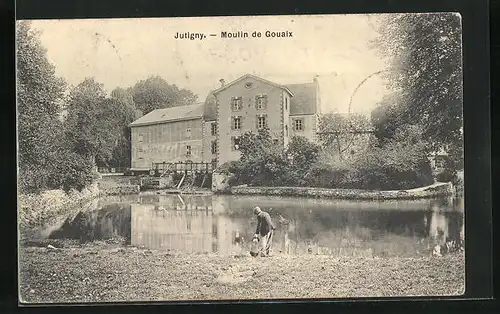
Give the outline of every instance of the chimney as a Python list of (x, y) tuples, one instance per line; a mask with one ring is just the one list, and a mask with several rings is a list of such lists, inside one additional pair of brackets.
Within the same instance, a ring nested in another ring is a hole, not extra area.
[(313, 82), (317, 83), (317, 78), (318, 80), (319, 75), (314, 75), (313, 80)]
[(219, 81), (222, 88), (225, 84), (225, 80), (224, 79), (220, 79)]

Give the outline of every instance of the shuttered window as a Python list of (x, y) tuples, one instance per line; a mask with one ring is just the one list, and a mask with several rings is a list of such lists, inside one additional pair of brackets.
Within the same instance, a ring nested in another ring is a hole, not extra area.
[(211, 135), (214, 136), (216, 135), (217, 131), (217, 125), (215, 122), (211, 124)]
[(255, 97), (255, 105), (257, 110), (265, 110), (267, 107), (267, 95), (259, 95)]
[(217, 152), (217, 143), (216, 141), (212, 141), (211, 144), (211, 152), (212, 154), (216, 154)]
[(231, 100), (231, 110), (234, 112), (241, 111), (243, 107), (243, 101), (242, 97), (232, 97)]
[(242, 117), (240, 116), (235, 116), (231, 117), (231, 126), (232, 130), (240, 130), (242, 127)]
[(295, 131), (303, 131), (304, 128), (304, 124), (303, 119), (294, 119), (293, 122), (293, 126)]
[(267, 128), (267, 115), (257, 115), (256, 118), (256, 128), (259, 129)]

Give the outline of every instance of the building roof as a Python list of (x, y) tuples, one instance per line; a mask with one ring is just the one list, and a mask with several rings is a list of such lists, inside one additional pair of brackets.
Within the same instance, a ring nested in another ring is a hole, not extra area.
[(290, 100), (290, 115), (314, 114), (318, 113), (317, 94), (317, 82), (311, 82), (313, 83), (291, 84), (285, 86), (292, 91), (294, 95)]
[(293, 92), (286, 86), (278, 84), (262, 78), (249, 74), (245, 74), (239, 78), (217, 89), (211, 93), (216, 94), (234, 84), (244, 79), (249, 77), (263, 82), (271, 85), (285, 90), (292, 96), (294, 96)]
[(204, 106), (204, 112), (203, 116), (205, 121), (213, 121), (217, 119), (217, 101), (212, 91), (208, 94), (208, 95), (205, 101)]
[(179, 121), (197, 119), (203, 117), (205, 104), (203, 103), (199, 103), (194, 105), (182, 106), (178, 106), (162, 109), (154, 110), (131, 123), (129, 126), (131, 127), (154, 124), (165, 122)]
[(186, 106), (176, 106), (168, 108), (155, 110), (141, 117), (128, 126), (133, 127), (167, 122), (187, 120), (203, 118), (207, 121), (211, 121), (216, 120), (217, 110), (217, 104), (215, 95), (226, 88), (248, 77), (259, 80), (271, 85), (284, 89), (292, 96), (290, 100), (290, 115), (301, 115), (314, 114), (318, 113), (317, 94), (317, 82), (298, 84), (280, 85), (250, 74), (245, 74), (236, 80), (210, 92), (203, 103)]

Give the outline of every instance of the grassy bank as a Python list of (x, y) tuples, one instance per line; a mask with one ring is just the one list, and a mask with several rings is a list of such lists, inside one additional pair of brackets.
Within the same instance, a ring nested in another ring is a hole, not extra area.
[(92, 205), (91, 202), (100, 196), (111, 195), (139, 194), (139, 187), (135, 181), (137, 181), (136, 177), (113, 176), (106, 176), (99, 179), (95, 182), (81, 191), (72, 190), (68, 192), (61, 190), (47, 190), (36, 193), (18, 195), (18, 209), (19, 217), (18, 222), (21, 235), (24, 238), (35, 228), (49, 223), (63, 215), (75, 210), (83, 210)]
[(87, 203), (99, 195), (99, 189), (97, 184), (94, 184), (80, 191), (73, 190), (68, 192), (61, 190), (47, 190), (39, 193), (27, 194), (22, 194), (18, 195), (18, 209), (19, 217), (18, 222), (21, 233), (31, 228), (50, 222), (50, 220), (76, 207), (82, 207)]
[(163, 251), (154, 251), (125, 247), (92, 244), (88, 246), (68, 247), (55, 250), (39, 247), (20, 248), (20, 292), (23, 301), (31, 303), (49, 302), (101, 302), (143, 300), (185, 300), (218, 299), (275, 298), (317, 298), (406, 296), (453, 295), (461, 294), (464, 289), (464, 258), (462, 254), (455, 254), (442, 257), (394, 258), (338, 258), (330, 256), (312, 255), (298, 256), (278, 255), (268, 258), (253, 258), (249, 256), (224, 257), (211, 254), (176, 254)]

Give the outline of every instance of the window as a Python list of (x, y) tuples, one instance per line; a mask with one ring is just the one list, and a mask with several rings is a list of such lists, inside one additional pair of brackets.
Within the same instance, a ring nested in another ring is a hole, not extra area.
[(189, 138), (191, 137), (191, 129), (189, 126), (186, 130), (186, 137)]
[(267, 105), (267, 96), (265, 95), (258, 95), (260, 96), (256, 96), (256, 109), (258, 110), (262, 110), (266, 109)]
[(231, 100), (231, 107), (232, 111), (238, 111), (242, 110), (243, 106), (243, 101), (242, 97), (232, 97)]
[(232, 129), (235, 130), (240, 130), (241, 128), (242, 122), (242, 118), (238, 116), (233, 116), (232, 119)]
[(214, 136), (216, 135), (217, 131), (217, 125), (215, 122), (211, 124), (211, 135)]
[(138, 136), (138, 140), (139, 142), (143, 142), (143, 135), (141, 132)]
[(217, 143), (216, 141), (212, 141), (211, 144), (211, 152), (212, 154), (216, 154), (217, 152)]
[(287, 112), (288, 108), (288, 97), (285, 97), (285, 109)]
[(187, 145), (186, 148), (186, 156), (191, 156), (191, 145)]
[(239, 150), (240, 146), (240, 138), (238, 137), (232, 137), (232, 150)]
[(294, 130), (297, 131), (302, 131), (303, 129), (303, 120), (301, 119), (295, 119), (294, 122)]
[(257, 127), (258, 129), (262, 129), (267, 127), (267, 119), (266, 115), (261, 115), (257, 116)]
[(138, 155), (138, 159), (143, 159), (143, 150), (142, 148), (138, 148), (137, 155)]

